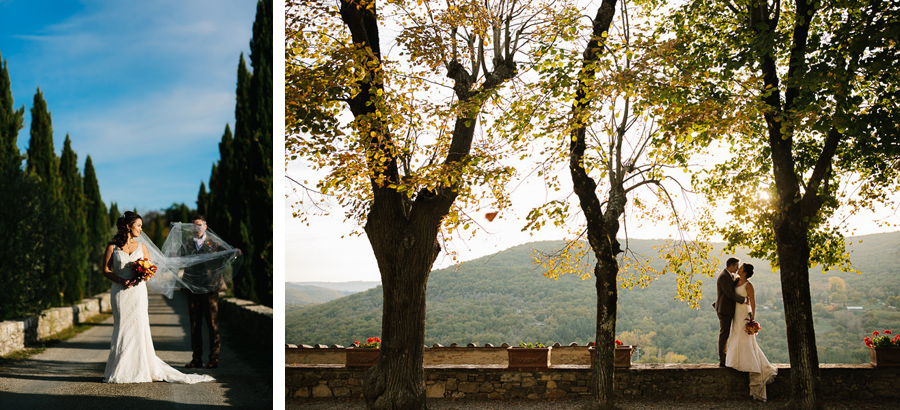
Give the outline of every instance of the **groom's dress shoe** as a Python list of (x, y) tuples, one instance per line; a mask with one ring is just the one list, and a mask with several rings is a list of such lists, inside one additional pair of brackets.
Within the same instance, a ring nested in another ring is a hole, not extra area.
[(217, 368), (218, 366), (218, 359), (211, 359), (208, 364), (208, 368), (213, 369)]
[(727, 366), (723, 363), (719, 363), (719, 365), (717, 366), (721, 367), (725, 367)]
[(192, 360), (191, 362), (185, 365), (185, 368), (202, 368), (203, 366), (203, 364), (201, 360)]

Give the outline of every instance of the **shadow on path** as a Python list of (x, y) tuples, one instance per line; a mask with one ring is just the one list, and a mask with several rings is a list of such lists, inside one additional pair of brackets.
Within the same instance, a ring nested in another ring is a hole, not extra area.
[(103, 382), (103, 375), (109, 352), (113, 323), (112, 317), (69, 340), (50, 345), (46, 350), (27, 359), (8, 359), (0, 362), (0, 409), (22, 409), (59, 407), (72, 408), (123, 408), (129, 410), (152, 409), (194, 409), (227, 407), (271, 409), (273, 404), (272, 365), (272, 335), (249, 335), (239, 326), (220, 316), (222, 349), (219, 369), (187, 369), (183, 367), (191, 358), (187, 301), (183, 294), (177, 292), (171, 300), (151, 293), (149, 301), (151, 332), (157, 356), (176, 369), (185, 373), (207, 374), (217, 378), (215, 382), (190, 385), (160, 382), (131, 384), (108, 384)]
[(80, 395), (48, 395), (12, 393), (0, 391), (0, 403), (28, 403), (26, 407), (18, 407), (24, 409), (48, 409), (52, 408), (101, 409), (152, 410), (169, 409), (203, 409), (226, 408), (231, 406), (225, 405), (191, 404), (175, 403), (165, 401), (125, 395), (117, 397), (88, 397)]

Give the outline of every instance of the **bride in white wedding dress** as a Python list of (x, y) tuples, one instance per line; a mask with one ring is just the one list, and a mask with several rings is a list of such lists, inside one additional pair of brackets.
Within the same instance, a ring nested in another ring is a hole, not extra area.
[(746, 297), (750, 304), (737, 304), (729, 338), (726, 347), (726, 366), (749, 374), (750, 393), (753, 398), (762, 401), (766, 401), (766, 385), (773, 381), (777, 373), (777, 369), (771, 365), (757, 343), (755, 334), (748, 334), (746, 330), (747, 319), (755, 319), (755, 296), (753, 286), (748, 280), (753, 274), (753, 266), (749, 264), (743, 264), (738, 271), (740, 279), (737, 283), (735, 291), (738, 295)]
[(195, 374), (184, 374), (173, 368), (156, 356), (151, 336), (148, 312), (148, 294), (146, 282), (134, 280), (135, 274), (130, 263), (150, 255), (146, 245), (135, 239), (141, 237), (142, 223), (141, 216), (133, 212), (127, 212), (117, 222), (118, 232), (107, 248), (104, 258), (103, 274), (113, 282), (110, 297), (114, 321), (110, 352), (104, 375), (104, 381), (108, 383), (138, 383), (161, 381), (190, 384), (216, 380), (210, 376)]

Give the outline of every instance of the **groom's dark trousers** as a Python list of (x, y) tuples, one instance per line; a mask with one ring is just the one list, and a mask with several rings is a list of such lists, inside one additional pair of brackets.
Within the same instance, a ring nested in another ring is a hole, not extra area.
[(733, 319), (733, 316), (726, 316), (718, 313), (719, 325), (718, 350), (719, 354), (719, 363), (724, 366), (725, 362), (725, 350), (726, 344), (730, 335), (730, 332)]
[(735, 310), (735, 303), (744, 303), (746, 299), (742, 296), (735, 294), (735, 283), (732, 276), (727, 270), (723, 270), (717, 277), (717, 300), (713, 305), (716, 310), (719, 321), (719, 337), (718, 342), (719, 364), (725, 366), (725, 349), (727, 341), (729, 337)]
[(193, 353), (193, 358), (196, 362), (202, 360), (203, 350), (202, 324), (205, 318), (209, 335), (209, 360), (218, 359), (220, 352), (220, 346), (219, 329), (217, 317), (218, 309), (218, 292), (214, 292), (202, 294), (194, 294), (189, 290), (185, 290), (188, 297), (191, 340), (191, 346)]

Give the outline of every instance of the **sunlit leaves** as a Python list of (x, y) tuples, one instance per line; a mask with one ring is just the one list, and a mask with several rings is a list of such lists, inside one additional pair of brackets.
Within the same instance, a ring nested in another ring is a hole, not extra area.
[[(330, 198), (345, 210), (347, 217), (364, 225), (374, 197), (373, 190), (387, 188), (411, 203), (437, 194), (455, 198), (446, 217), (442, 219), (444, 239), (463, 230), (473, 231), (479, 227), (466, 210), (485, 208), (501, 210), (509, 205), (508, 186), (517, 169), (507, 160), (521, 154), (521, 145), (506, 140), (504, 135), (488, 132), (495, 110), (518, 97), (503, 88), (532, 66), (531, 56), (536, 45), (549, 43), (558, 29), (569, 25), (560, 19), (559, 7), (564, 1), (491, 2), (475, 1), (418, 1), (388, 0), (377, 3), (381, 54), (376, 55), (372, 47), (353, 43), (335, 1), (289, 2), (287, 11), (286, 50), (286, 161), (301, 161), (320, 176), (295, 208), (295, 214), (318, 209), (312, 202), (310, 191)], [(346, 3), (373, 12), (372, 1)], [(351, 113), (350, 104), (363, 102), (365, 114)]]

